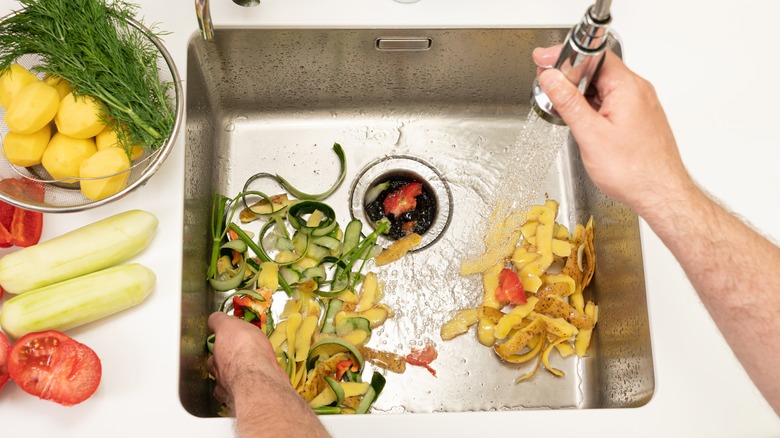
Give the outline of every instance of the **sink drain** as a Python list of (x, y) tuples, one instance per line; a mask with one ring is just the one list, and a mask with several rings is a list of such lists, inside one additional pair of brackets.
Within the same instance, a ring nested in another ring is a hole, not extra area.
[(351, 215), (364, 223), (364, 234), (371, 233), (377, 221), (387, 216), (392, 225), (390, 231), (380, 238), (380, 244), (385, 245), (411, 232), (416, 232), (422, 236), (421, 244), (413, 250), (418, 252), (436, 242), (450, 223), (452, 197), (450, 189), (440, 173), (429, 164), (415, 157), (403, 156), (389, 156), (377, 160), (371, 163), (359, 174), (352, 187), (350, 201)]

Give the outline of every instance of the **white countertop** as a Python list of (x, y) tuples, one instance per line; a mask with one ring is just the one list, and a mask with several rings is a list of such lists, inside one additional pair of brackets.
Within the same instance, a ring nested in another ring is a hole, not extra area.
[[(653, 82), (666, 109), (688, 168), (704, 188), (775, 241), (780, 240), (779, 172), (780, 148), (780, 80), (770, 44), (776, 44), (780, 4), (774, 0), (756, 0), (739, 3), (721, 0), (658, 0), (651, 2), (616, 0), (612, 7), (613, 27), (621, 36), (627, 64)], [(551, 431), (591, 436), (780, 437), (780, 421), (749, 380), (704, 309), (678, 264), (643, 222), (642, 231), (656, 383), (653, 399), (645, 406), (636, 409), (534, 411), (463, 414), (420, 414), (323, 419), (334, 436), (407, 436), (415, 432), (436, 436), (481, 436), (486, 431), (528, 434)], [(161, 222), (153, 245), (135, 260), (155, 269), (158, 276), (156, 291), (140, 306), (70, 333), (94, 349), (102, 359), (103, 379), (98, 390), (90, 400), (70, 409), (26, 395), (11, 382), (0, 391), (0, 434), (4, 437), (31, 436), (138, 436), (145, 434), (214, 438), (232, 436), (233, 420), (220, 418), (202, 419), (191, 416), (179, 404), (178, 389), (184, 134), (162, 168), (145, 186), (116, 203), (83, 213), (45, 216), (44, 240), (120, 211), (141, 207), (156, 214)], [(588, 0), (471, 0), (423, 0), (414, 4), (400, 4), (390, 0), (266, 0), (257, 8), (244, 9), (227, 0), (211, 0), (214, 25), (273, 27), (370, 27), (572, 25), (592, 2)], [(183, 77), (186, 73), (187, 43), (197, 29), (193, 0), (138, 0), (144, 20), (172, 33), (164, 39)], [(19, 6), (14, 0), (0, 0), (0, 16)]]

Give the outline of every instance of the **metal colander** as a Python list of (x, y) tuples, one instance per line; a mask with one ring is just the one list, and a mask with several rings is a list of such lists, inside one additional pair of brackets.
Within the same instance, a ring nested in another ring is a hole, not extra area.
[[(134, 161), (129, 169), (120, 173), (130, 172), (125, 188), (116, 194), (97, 200), (90, 199), (83, 195), (80, 189), (79, 180), (88, 179), (77, 177), (57, 180), (52, 178), (42, 165), (27, 167), (16, 166), (8, 162), (4, 150), (0, 146), (0, 179), (11, 178), (26, 179), (29, 184), (19, 185), (10, 185), (0, 184), (0, 199), (21, 208), (48, 213), (80, 211), (106, 204), (120, 198), (141, 186), (158, 170), (169, 154), (179, 131), (183, 115), (183, 97), (180, 79), (172, 58), (159, 39), (140, 23), (128, 18), (131, 31), (139, 32), (156, 46), (158, 50), (157, 64), (160, 81), (173, 83), (168, 94), (168, 103), (175, 112), (175, 122), (170, 136), (160, 147), (153, 151), (145, 151), (143, 155)], [(42, 61), (38, 55), (31, 54), (20, 57), (16, 62), (42, 78), (42, 74), (33, 70)], [(5, 122), (5, 110), (0, 106), (0, 138), (4, 139), (9, 130)], [(40, 185), (45, 185), (45, 196), (42, 202), (36, 199), (35, 188)], [(92, 179), (109, 178), (115, 174)]]

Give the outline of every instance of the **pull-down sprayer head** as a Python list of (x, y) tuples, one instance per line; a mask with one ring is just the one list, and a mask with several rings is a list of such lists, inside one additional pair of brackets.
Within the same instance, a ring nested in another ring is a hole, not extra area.
[[(555, 66), (584, 94), (601, 66), (607, 45), (608, 27), (611, 21), (610, 10), (611, 0), (599, 0), (590, 7), (580, 22), (570, 30), (565, 40), (560, 54)], [(533, 108), (539, 116), (548, 122), (561, 125), (565, 124), (553, 106), (547, 95), (541, 89), (537, 80), (533, 83), (531, 103)]]

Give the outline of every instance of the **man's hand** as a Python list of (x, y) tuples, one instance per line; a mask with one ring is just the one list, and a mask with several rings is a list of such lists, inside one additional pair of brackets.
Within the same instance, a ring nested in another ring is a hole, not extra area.
[(246, 388), (246, 381), (254, 375), (261, 375), (273, 380), (277, 385), (290, 387), (288, 377), (277, 363), (272, 346), (263, 332), (257, 327), (221, 312), (215, 312), (209, 316), (208, 326), (216, 336), (214, 347), (214, 354), (208, 359), (207, 366), (208, 370), (217, 380), (217, 385), (214, 392), (216, 398), (230, 407), (234, 408), (234, 396)]
[(555, 63), (560, 51), (560, 46), (536, 50), (532, 53), (534, 60), (540, 67), (539, 83), (577, 140), (585, 167), (594, 183), (607, 195), (626, 204), (642, 215), (664, 204), (665, 198), (671, 194), (692, 191), (693, 184), (681, 160), (673, 134), (652, 85), (628, 69), (616, 55), (607, 50), (604, 62), (594, 84), (596, 94), (592, 100), (599, 109), (594, 109), (591, 104), (561, 72), (549, 67)]
[(536, 49), (532, 57), (540, 67), (539, 83), (577, 140), (585, 167), (592, 180), (607, 195), (629, 206), (643, 218), (679, 261), (699, 296), (728, 343), (753, 381), (776, 412), (780, 414), (780, 381), (776, 378), (780, 365), (780, 289), (775, 282), (766, 280), (765, 266), (780, 266), (780, 249), (726, 210), (697, 187), (683, 165), (673, 134), (653, 88), (649, 83), (629, 70), (616, 55), (608, 51), (595, 85), (594, 109), (576, 87), (557, 70), (548, 68), (557, 59), (560, 48)]
[(208, 325), (216, 336), (213, 353), (207, 362), (207, 369), (218, 381), (213, 395), (235, 412), (238, 435), (242, 437), (269, 436), (304, 437), (329, 437), (328, 433), (308, 405), (291, 386), (289, 378), (279, 365), (269, 340), (258, 327), (221, 312), (214, 312), (209, 316)]

